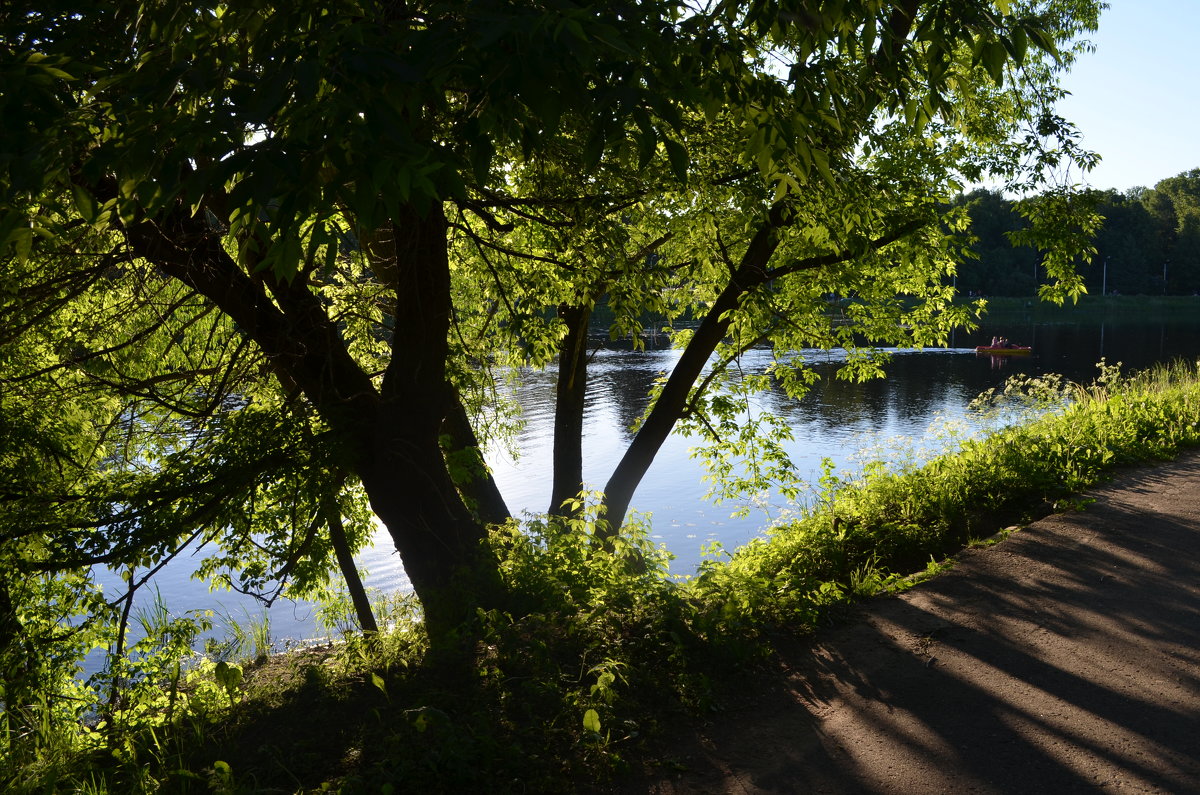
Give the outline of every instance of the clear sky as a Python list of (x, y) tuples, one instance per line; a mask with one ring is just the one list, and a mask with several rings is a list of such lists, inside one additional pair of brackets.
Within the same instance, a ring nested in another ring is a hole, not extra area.
[(1103, 161), (1087, 175), (1072, 174), (1073, 179), (1101, 189), (1113, 188), (1123, 191), (1135, 186), (1151, 187), (1160, 180), (1200, 166), (1200, 0), (1109, 0), (1111, 7), (1102, 13), (1099, 30), (1091, 37), (1097, 51), (1082, 55), (1062, 83), (1073, 94), (1058, 106), (1061, 115), (1078, 125), (1085, 146), (1103, 156)]

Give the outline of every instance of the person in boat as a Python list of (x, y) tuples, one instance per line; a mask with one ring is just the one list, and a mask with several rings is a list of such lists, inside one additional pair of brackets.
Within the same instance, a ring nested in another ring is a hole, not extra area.
[(995, 348), (999, 346), (999, 339), (997, 336), (993, 336), (991, 343), (989, 347)]

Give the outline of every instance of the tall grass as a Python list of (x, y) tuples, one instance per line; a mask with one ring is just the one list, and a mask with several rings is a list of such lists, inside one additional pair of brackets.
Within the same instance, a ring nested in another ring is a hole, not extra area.
[(203, 653), (214, 660), (248, 662), (263, 658), (278, 650), (271, 631), (270, 614), (264, 610), (256, 616), (243, 608), (243, 614), (240, 620), (227, 610), (219, 616), (222, 634), (205, 640)]

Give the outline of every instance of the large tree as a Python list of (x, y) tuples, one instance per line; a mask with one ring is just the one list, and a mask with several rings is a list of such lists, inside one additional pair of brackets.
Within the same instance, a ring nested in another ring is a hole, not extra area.
[(1162, 293), (1193, 294), (1200, 292), (1200, 169), (1193, 169), (1161, 181), (1142, 195), (1142, 201), (1152, 217), (1161, 245), (1156, 253), (1161, 261), (1153, 263), (1159, 289)]
[[(31, 335), (59, 329), (40, 358), (5, 370), (11, 384), (62, 371), (114, 404), (108, 423), (147, 442), (119, 449), (103, 431), (104, 462), (85, 489), (26, 486), (12, 500), (71, 508), (40, 519), (36, 532), (87, 542), (87, 561), (149, 566), (193, 537), (213, 538), (251, 563), (249, 580), (291, 571), (335, 546), (339, 514), (361, 493), (391, 533), (435, 634), (504, 597), (485, 529), (507, 511), (477, 452), (493, 435), (495, 365), (561, 361), (552, 512), (568, 512), (582, 482), (580, 446), (588, 316), (605, 299), (625, 332), (646, 310), (700, 321), (676, 340), (683, 351), (606, 486), (601, 538), (618, 531), (637, 486), (661, 444), (682, 419), (727, 445), (730, 400), (714, 389), (723, 367), (748, 345), (770, 340), (780, 354), (772, 375), (797, 395), (808, 381), (799, 349), (847, 346), (854, 374), (877, 368), (866, 344), (934, 344), (969, 316), (948, 290), (965, 223), (945, 202), (965, 183), (991, 177), (1023, 191), (1049, 187), (1045, 176), (1064, 159), (1086, 165), (1066, 122), (1054, 115), (1057, 71), (1070, 62), (1074, 38), (1097, 24), (1093, 0), (803, 0), (706, 4), (653, 0), (595, 6), (574, 2), (121, 2), (103, 3), (8, 3), (0, 13), (3, 65), (0, 105), (0, 245), (8, 261), (3, 310)], [(1054, 188), (1030, 211), (1031, 235), (1055, 246), (1045, 269), (1059, 295), (1079, 287), (1070, 262), (1085, 244), (1065, 231), (1074, 214), (1069, 195)], [(106, 295), (114, 298), (87, 322), (60, 321)], [(841, 319), (828, 313), (830, 295), (854, 299)], [(9, 524), (4, 539), (30, 535)], [(238, 522), (240, 509), (265, 519)], [(54, 566), (53, 548), (36, 565)]]

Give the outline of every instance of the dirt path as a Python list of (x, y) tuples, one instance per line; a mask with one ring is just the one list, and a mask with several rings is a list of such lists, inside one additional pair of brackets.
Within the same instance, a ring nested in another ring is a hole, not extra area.
[(860, 619), (783, 653), (783, 676), (751, 688), (742, 702), (677, 741), (672, 754), (684, 771), (629, 784), (621, 792), (680, 793), (1057, 793), (1086, 791), (1200, 793), (1200, 454), (1192, 453), (1170, 464), (1127, 473), (1091, 495), (1098, 500), (1082, 512), (1047, 517), (992, 548), (965, 552), (953, 571), (900, 596), (871, 602)]

